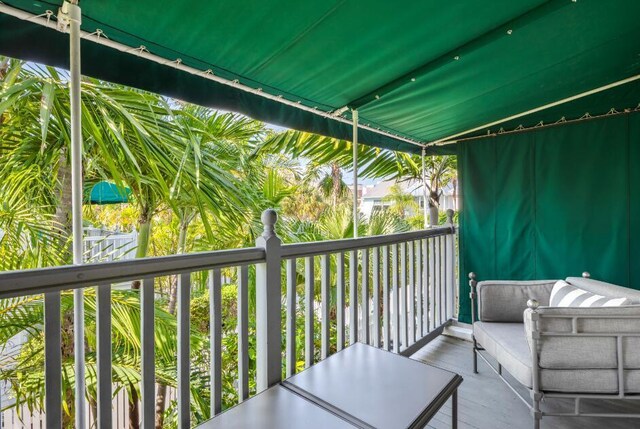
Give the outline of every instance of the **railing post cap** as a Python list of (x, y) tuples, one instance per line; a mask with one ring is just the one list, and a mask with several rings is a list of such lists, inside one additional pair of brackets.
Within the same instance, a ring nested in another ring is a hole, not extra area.
[(530, 309), (534, 310), (534, 311), (538, 309), (539, 305), (540, 305), (538, 300), (534, 299), (529, 299), (527, 302), (527, 307)]
[(273, 209), (268, 209), (264, 210), (261, 216), (262, 223), (266, 226), (273, 226), (276, 224), (278, 216), (276, 211)]
[(590, 273), (586, 271), (582, 273), (582, 277), (584, 278), (588, 278), (587, 279), (591, 277)]
[(452, 209), (447, 209), (446, 212), (447, 221), (449, 224), (453, 224), (454, 210)]
[(273, 209), (267, 209), (262, 212), (261, 218), (264, 228), (263, 236), (271, 236), (275, 234), (275, 228), (274, 228), (278, 218), (277, 212)]
[(470, 272), (468, 275), (469, 281), (469, 283), (468, 283), (471, 289), (471, 290), (472, 295), (475, 291), (477, 283), (476, 280), (476, 275), (474, 272)]

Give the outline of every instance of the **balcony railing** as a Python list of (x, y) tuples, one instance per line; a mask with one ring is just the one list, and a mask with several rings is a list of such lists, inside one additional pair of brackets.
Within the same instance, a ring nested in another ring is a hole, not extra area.
[(83, 249), (83, 257), (85, 263), (107, 262), (119, 260), (134, 259), (137, 246), (137, 233), (134, 231), (127, 233), (107, 231), (93, 228), (84, 228)]
[[(454, 316), (456, 305), (457, 249), (455, 228), (451, 222), (444, 226), (421, 231), (351, 239), (283, 245), (275, 233), (276, 213), (268, 209), (263, 215), (264, 232), (253, 248), (248, 248), (12, 272), (0, 273), (0, 298), (44, 294), (45, 370), (45, 419), (47, 428), (60, 427), (62, 419), (61, 292), (83, 288), (96, 288), (97, 415), (89, 417), (101, 428), (111, 428), (113, 423), (112, 338), (112, 285), (135, 281), (140, 283), (141, 381), (140, 407), (142, 428), (154, 428), (156, 385), (154, 333), (155, 287), (159, 279), (175, 278), (177, 290), (177, 414), (179, 427), (186, 428), (194, 422), (190, 407), (190, 374), (193, 369), (190, 354), (190, 305), (193, 281), (207, 286), (209, 294), (209, 361), (210, 417), (223, 410), (223, 362), (222, 289), (225, 284), (237, 287), (237, 401), (241, 401), (295, 373), (299, 361), (307, 367), (357, 341), (409, 356), (440, 333)], [(255, 338), (250, 333), (249, 312), (255, 311)], [(250, 344), (255, 346), (255, 373), (250, 367)], [(255, 389), (250, 390), (250, 376), (255, 376)]]

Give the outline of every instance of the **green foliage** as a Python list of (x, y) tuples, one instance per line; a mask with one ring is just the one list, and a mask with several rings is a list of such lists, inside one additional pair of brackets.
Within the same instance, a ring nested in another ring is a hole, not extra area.
[(419, 210), (419, 206), (412, 195), (403, 191), (399, 184), (395, 184), (390, 187), (390, 193), (382, 199), (383, 201), (391, 203), (390, 210), (403, 219), (409, 210), (415, 212)]
[[(0, 343), (5, 344), (8, 339), (21, 332), (27, 334), (27, 341), (16, 356), (3, 363), (0, 379), (9, 383), (18, 403), (27, 405), (29, 410), (42, 409), (44, 396), (44, 357), (43, 302), (42, 295), (0, 300)], [(114, 289), (112, 293), (112, 353), (113, 383), (131, 393), (134, 389), (139, 395), (141, 345), (140, 340), (140, 296), (138, 291)], [(157, 302), (155, 310), (155, 332), (156, 376), (157, 380), (170, 386), (176, 386), (175, 359), (177, 352), (177, 320)], [(96, 400), (97, 375), (96, 370), (96, 304), (94, 288), (85, 290), (85, 316), (86, 378), (87, 394), (90, 399)], [(69, 394), (72, 390), (74, 381), (73, 354), (64, 352), (73, 348), (72, 331), (63, 328), (62, 336), (63, 350), (63, 391), (65, 395), (65, 410), (72, 409), (73, 399)], [(73, 319), (73, 293), (65, 292), (61, 295), (62, 321)], [(194, 350), (200, 350), (205, 346), (204, 337), (194, 329), (191, 336), (191, 345)], [(195, 413), (206, 413), (200, 404), (206, 403), (201, 397), (203, 390), (191, 395)]]
[[(342, 179), (342, 171), (351, 168), (351, 143), (300, 132), (271, 132), (261, 123), (233, 113), (223, 113), (166, 99), (157, 95), (87, 78), (82, 81), (82, 115), (84, 146), (83, 172), (86, 192), (98, 181), (106, 180), (132, 189), (132, 203), (118, 206), (84, 206), (85, 221), (95, 226), (126, 231), (139, 230), (139, 257), (253, 246), (263, 227), (260, 217), (265, 208), (275, 208), (281, 214), (276, 231), (285, 243), (350, 238), (354, 235), (350, 191)], [(0, 271), (54, 266), (69, 263), (69, 106), (67, 77), (52, 69), (4, 59), (0, 73)], [(28, 338), (17, 354), (0, 363), (0, 379), (11, 384), (18, 405), (26, 405), (29, 410), (42, 410), (44, 393), (43, 299), (40, 295), (0, 300), (0, 348), (18, 333)], [(140, 292), (118, 287), (112, 291), (113, 380), (116, 390), (140, 395)], [(191, 326), (191, 398), (193, 424), (209, 418), (210, 384), (208, 272), (192, 274)], [(176, 276), (156, 278), (155, 322), (156, 374), (158, 382), (170, 387), (176, 387), (177, 323), (175, 313)], [(223, 269), (222, 306), (222, 359), (223, 409), (237, 404), (238, 349), (237, 318), (237, 272)], [(359, 146), (360, 176), (375, 178), (421, 178), (421, 157)], [(391, 195), (392, 211), (376, 212), (359, 223), (359, 236), (389, 234), (422, 228), (422, 217), (406, 218), (414, 203), (399, 191)], [(73, 298), (70, 292), (62, 293), (63, 389), (67, 427), (73, 420)], [(88, 400), (96, 401), (96, 376), (95, 291), (85, 290), (86, 383)], [(432, 200), (453, 176), (454, 158), (427, 158)], [(255, 271), (249, 269), (249, 390), (255, 393)], [(296, 312), (296, 359), (298, 370), (304, 368), (304, 305), (301, 299)], [(175, 402), (168, 401), (163, 414), (165, 427), (176, 427), (177, 411)], [(336, 295), (332, 287), (330, 324), (332, 351), (336, 341)], [(299, 299), (305, 294), (304, 261), (299, 259), (295, 281)], [(315, 359), (320, 359), (321, 330), (318, 318), (314, 320)], [(314, 297), (319, 303), (320, 265), (316, 259)], [(336, 284), (337, 258), (330, 257), (331, 284)]]

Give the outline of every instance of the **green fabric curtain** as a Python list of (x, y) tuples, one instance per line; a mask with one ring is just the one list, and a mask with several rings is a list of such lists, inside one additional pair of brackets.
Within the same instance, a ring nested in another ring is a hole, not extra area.
[(533, 279), (555, 279), (579, 275), (588, 270), (594, 278), (640, 289), (640, 112), (520, 133), (465, 142), (458, 144), (459, 166), (462, 199), (461, 224), (461, 249), (460, 320), (470, 322), (468, 272), (475, 272), (479, 280), (502, 279), (528, 280)]

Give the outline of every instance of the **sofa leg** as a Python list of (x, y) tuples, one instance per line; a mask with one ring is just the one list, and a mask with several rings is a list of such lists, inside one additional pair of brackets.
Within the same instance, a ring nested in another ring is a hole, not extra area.
[(478, 360), (477, 356), (478, 350), (476, 341), (474, 336), (473, 341), (473, 372), (474, 374), (478, 374), (478, 369), (477, 360)]
[(533, 406), (531, 412), (533, 419), (533, 429), (540, 429), (542, 416), (542, 413), (540, 409), (541, 393), (532, 393)]
[(477, 350), (475, 347), (473, 350), (473, 372), (474, 374), (478, 374), (477, 363)]
[[(539, 404), (534, 404), (534, 408), (535, 407), (532, 411), (533, 421), (533, 428), (536, 429), (540, 429), (541, 425), (541, 422), (542, 414), (539, 410)], [(538, 411), (535, 411), (537, 407)]]

